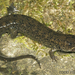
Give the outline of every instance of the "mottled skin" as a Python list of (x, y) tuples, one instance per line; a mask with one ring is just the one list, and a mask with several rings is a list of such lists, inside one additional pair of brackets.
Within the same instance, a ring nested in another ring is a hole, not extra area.
[(75, 35), (64, 34), (56, 32), (42, 24), (36, 20), (30, 17), (29, 16), (16, 14), (17, 15), (9, 15), (5, 16), (0, 19), (0, 37), (3, 35), (1, 34), (8, 33), (11, 35), (11, 38), (15, 38), (17, 36), (17, 32), (18, 33), (24, 34), (23, 35), (28, 37), (35, 41), (36, 41), (41, 44), (45, 46), (50, 48), (59, 50), (59, 49), (64, 51), (68, 51), (66, 52), (70, 51), (75, 52)]
[[(66, 52), (75, 52), (75, 35), (64, 34), (56, 32), (42, 24), (36, 20), (28, 16), (24, 15), (14, 14), (16, 15), (11, 14), (13, 15), (8, 15), (1, 18), (0, 21), (0, 37), (3, 35), (1, 34), (8, 33), (11, 35), (11, 38), (15, 38), (17, 36), (17, 32), (18, 33), (24, 34), (23, 35), (28, 37), (33, 40), (36, 41), (41, 44), (47, 47), (52, 48), (53, 51), (54, 49), (59, 51)], [(56, 60), (54, 54), (53, 55), (51, 50), (49, 53), (50, 54), (52, 55), (50, 55), (52, 59)]]
[[(52, 49), (52, 50), (49, 51), (50, 57), (54, 60), (56, 60), (56, 57), (54, 56), (54, 52), (57, 51), (68, 53), (75, 53), (75, 35), (64, 34), (56, 32), (51, 29), (47, 27), (43, 24), (42, 24), (36, 20), (28, 16), (24, 15), (20, 15), (18, 14), (14, 15), (14, 12), (19, 10), (15, 10), (14, 3), (10, 3), (12, 4), (7, 8), (7, 16), (5, 16), (1, 18), (0, 19), (0, 37), (3, 35), (1, 34), (8, 33), (11, 35), (11, 38), (15, 38), (16, 37), (18, 33), (20, 33), (30, 38), (35, 41), (36, 41), (41, 44)], [(25, 58), (31, 58), (35, 60), (36, 60), (40, 67), (41, 68), (39, 60), (34, 56), (32, 55), (24, 55), (16, 57), (8, 57), (0, 55), (0, 60), (7, 62), (9, 62)], [(0, 68), (0, 71), (3, 71), (7, 69), (8, 68)], [(55, 51), (52, 51), (53, 50)]]

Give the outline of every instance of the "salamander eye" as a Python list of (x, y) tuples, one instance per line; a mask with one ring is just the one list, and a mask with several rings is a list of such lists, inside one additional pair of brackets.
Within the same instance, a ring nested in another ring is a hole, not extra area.
[(68, 43), (69, 46), (73, 45), (71, 44), (73, 43)]
[(69, 46), (73, 46), (71, 45), (73, 44), (67, 41), (65, 41), (65, 45)]

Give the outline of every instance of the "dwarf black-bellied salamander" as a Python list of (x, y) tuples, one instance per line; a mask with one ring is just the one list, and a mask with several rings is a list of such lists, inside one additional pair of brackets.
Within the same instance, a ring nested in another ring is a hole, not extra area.
[[(43, 24), (34, 19), (30, 17), (25, 15), (15, 14), (10, 14), (12, 15), (7, 15), (1, 18), (0, 19), (0, 36), (1, 38), (2, 34), (7, 33), (11, 35), (11, 38), (15, 38), (16, 37), (18, 33), (20, 33), (27, 37), (28, 37), (33, 40), (36, 41), (41, 44), (47, 47), (51, 48), (53, 49), (49, 51), (50, 57), (55, 60), (56, 60), (56, 57), (54, 56), (54, 52), (57, 51), (69, 53), (75, 53), (75, 35), (65, 34), (60, 33), (56, 32), (51, 29), (47, 27)], [(12, 61), (24, 58), (32, 58), (38, 62), (38, 63), (40, 67), (40, 63), (34, 56), (30, 55), (26, 56), (28, 55), (25, 55), (23, 56), (11, 58), (9, 58), (2, 56), (0, 56), (1, 61), (2, 60), (5, 59), (5, 60), (9, 61), (13, 60)], [(8, 7), (8, 13), (11, 12), (11, 11), (10, 12)], [(10, 8), (12, 8), (12, 11), (13, 9), (11, 5)]]
[[(54, 49), (59, 50), (65, 52), (75, 52), (75, 35), (65, 34), (60, 33), (56, 32), (42, 24), (36, 20), (28, 16), (24, 15), (16, 14), (11, 14), (13, 15), (8, 15), (1, 18), (0, 19), (0, 37), (3, 35), (1, 34), (8, 33), (11, 35), (11, 38), (15, 38), (17, 36), (17, 32), (18, 33), (24, 34), (23, 35), (28, 37), (33, 40), (36, 41), (41, 44), (47, 47), (52, 48), (52, 50)], [(52, 51), (49, 52), (51, 55), (50, 55), (52, 59), (55, 59), (55, 57), (52, 53)], [(54, 56), (51, 56), (52, 54)]]

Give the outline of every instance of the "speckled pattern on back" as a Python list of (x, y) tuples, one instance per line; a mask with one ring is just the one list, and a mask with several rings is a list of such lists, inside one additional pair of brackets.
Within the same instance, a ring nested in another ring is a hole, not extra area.
[(34, 40), (43, 45), (50, 48), (54, 49), (58, 49), (67, 51), (71, 51), (75, 52), (75, 35), (64, 34), (56, 32), (42, 24), (36, 20), (28, 16), (24, 15), (14, 14), (16, 15), (8, 15), (1, 18), (0, 19), (0, 38), (1, 36), (1, 35), (5, 33), (9, 33), (11, 36), (11, 38), (15, 38), (17, 35), (17, 33), (20, 33), (32, 39), (33, 40)]

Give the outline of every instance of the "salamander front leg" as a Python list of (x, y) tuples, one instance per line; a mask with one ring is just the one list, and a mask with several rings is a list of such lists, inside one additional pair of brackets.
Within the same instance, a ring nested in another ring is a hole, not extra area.
[(12, 26), (9, 30), (8, 32), (10, 35), (12, 39), (16, 37), (18, 35), (17, 28), (16, 28)]
[(50, 50), (49, 53), (50, 56), (53, 62), (54, 59), (57, 63), (58, 58), (53, 54), (57, 51), (55, 50)]

